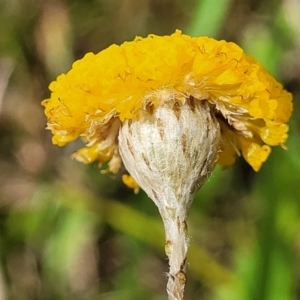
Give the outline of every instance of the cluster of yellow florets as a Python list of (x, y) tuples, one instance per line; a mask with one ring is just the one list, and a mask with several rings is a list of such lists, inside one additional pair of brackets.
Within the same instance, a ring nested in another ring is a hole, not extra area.
[(69, 73), (60, 75), (50, 86), (51, 98), (43, 101), (48, 119), (48, 128), (53, 132), (53, 143), (62, 146), (80, 136), (88, 145), (78, 152), (76, 157), (85, 162), (91, 162), (95, 160), (102, 162), (113, 159), (117, 151), (117, 129), (121, 121), (137, 117), (137, 112), (150, 104), (158, 107), (162, 100), (154, 97), (154, 91), (161, 90), (173, 91), (182, 95), (182, 101), (191, 96), (197, 101), (209, 100), (222, 129), (222, 140), (219, 163), (225, 166), (233, 164), (235, 160), (235, 155), (241, 153), (254, 170), (258, 170), (271, 151), (269, 146), (283, 145), (287, 137), (288, 126), (286, 124), (290, 117), (292, 109), (292, 96), (252, 58), (244, 54), (243, 50), (235, 44), (204, 37), (193, 38), (176, 31), (173, 35), (160, 37), (153, 35), (143, 38), (137, 37), (133, 42), (126, 42), (119, 46), (113, 45), (97, 54), (89, 53), (82, 59), (75, 62)]

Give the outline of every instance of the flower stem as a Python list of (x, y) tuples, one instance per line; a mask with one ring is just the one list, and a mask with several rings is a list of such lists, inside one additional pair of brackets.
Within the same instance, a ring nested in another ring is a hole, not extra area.
[(187, 278), (185, 273), (186, 261), (189, 240), (187, 235), (186, 214), (180, 209), (166, 207), (159, 210), (163, 219), (165, 231), (166, 238), (165, 251), (168, 257), (169, 261), (169, 268), (167, 288), (168, 298), (170, 300), (184, 300), (184, 291)]

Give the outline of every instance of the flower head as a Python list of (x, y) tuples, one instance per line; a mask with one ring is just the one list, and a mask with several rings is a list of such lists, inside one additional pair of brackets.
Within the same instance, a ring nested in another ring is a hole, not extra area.
[(159, 37), (151, 34), (146, 38), (137, 38), (132, 42), (126, 42), (120, 46), (114, 45), (97, 54), (89, 53), (82, 59), (74, 63), (72, 70), (60, 76), (50, 85), (51, 97), (43, 102), (48, 120), (48, 128), (53, 132), (53, 143), (62, 146), (80, 137), (87, 144), (73, 155), (79, 160), (88, 163), (95, 161), (108, 162), (108, 171), (117, 173), (123, 162), (132, 177), (125, 175), (122, 180), (136, 191), (140, 185), (157, 206), (164, 223), (166, 238), (165, 250), (168, 257), (170, 266), (167, 287), (169, 299), (182, 299), (186, 280), (185, 265), (189, 240), (187, 233), (186, 219), (195, 193), (204, 182), (214, 168), (216, 161), (225, 167), (233, 164), (237, 154), (241, 154), (257, 172), (270, 153), (270, 146), (284, 145), (288, 129), (287, 123), (290, 117), (292, 109), (291, 95), (253, 59), (245, 54), (237, 45), (204, 37), (192, 38), (177, 31), (170, 36)]
[(287, 124), (292, 110), (292, 98), (272, 76), (268, 74), (258, 62), (246, 55), (240, 47), (235, 44), (204, 37), (192, 38), (177, 31), (169, 36), (150, 35), (145, 38), (137, 37), (133, 42), (126, 42), (119, 46), (113, 45), (97, 54), (89, 53), (82, 59), (75, 62), (69, 73), (58, 76), (57, 80), (50, 84), (51, 97), (43, 101), (48, 122), (48, 127), (53, 135), (52, 143), (62, 146), (80, 137), (87, 145), (74, 154), (75, 158), (86, 163), (96, 161), (100, 163), (109, 162), (109, 171), (117, 172), (123, 162), (119, 154), (117, 137), (120, 125), (125, 120), (139, 118), (139, 112), (150, 106), (157, 108), (166, 101), (170, 101), (170, 97), (160, 97), (161, 93), (176, 94), (176, 99), (183, 102), (190, 97), (197, 101), (207, 101), (220, 125), (221, 131), (221, 141), (218, 162), (225, 167), (234, 164), (236, 155), (242, 155), (255, 171), (259, 170), (262, 164), (267, 158), (271, 150), (270, 146), (284, 146), (287, 136), (288, 128)]

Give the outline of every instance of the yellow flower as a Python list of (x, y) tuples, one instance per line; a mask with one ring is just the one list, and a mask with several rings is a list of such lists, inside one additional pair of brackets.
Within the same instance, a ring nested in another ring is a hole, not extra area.
[[(255, 171), (259, 170), (262, 164), (267, 158), (271, 150), (270, 146), (279, 145), (283, 147), (287, 137), (288, 128), (287, 124), (292, 111), (292, 97), (258, 62), (246, 55), (240, 47), (235, 44), (204, 37), (192, 38), (177, 31), (169, 36), (150, 35), (145, 38), (137, 37), (133, 42), (126, 42), (119, 46), (113, 45), (97, 54), (89, 53), (82, 59), (75, 62), (69, 73), (58, 76), (57, 80), (50, 84), (51, 97), (43, 101), (48, 122), (48, 127), (53, 135), (53, 143), (62, 146), (80, 137), (87, 145), (75, 153), (74, 157), (85, 163), (96, 161), (109, 163), (109, 171), (117, 173), (122, 163), (118, 148), (118, 133), (120, 125), (124, 120), (137, 118), (140, 110), (145, 110), (151, 107), (160, 107), (163, 98), (156, 95), (165, 91), (182, 95), (182, 102), (191, 97), (196, 101), (208, 101), (220, 125), (222, 138), (218, 162), (224, 166), (233, 165), (236, 155), (242, 155)], [(135, 184), (126, 178), (129, 183), (136, 188)]]
[(271, 152), (271, 146), (279, 145), (283, 147), (287, 137), (288, 128), (287, 124), (292, 111), (292, 98), (273, 77), (268, 74), (259, 63), (245, 54), (242, 49), (235, 44), (204, 37), (193, 38), (176, 31), (173, 35), (160, 37), (153, 35), (143, 38), (137, 37), (133, 42), (126, 42), (119, 46), (113, 45), (97, 54), (88, 53), (84, 58), (74, 63), (72, 69), (66, 74), (62, 74), (50, 85), (51, 97), (43, 101), (48, 122), (48, 127), (53, 135), (53, 143), (62, 146), (80, 137), (87, 145), (73, 154), (75, 158), (85, 163), (98, 161), (100, 165), (106, 161), (109, 167), (105, 172), (117, 173), (123, 163), (131, 175), (123, 175), (123, 181), (137, 193), (140, 186), (156, 204), (164, 224), (166, 239), (165, 250), (169, 260), (169, 268), (167, 288), (169, 299), (183, 299), (186, 280), (185, 265), (189, 241), (186, 223), (188, 212), (191, 206), (195, 192), (201, 187), (213, 169), (217, 160), (222, 166), (231, 166), (235, 161), (236, 155), (242, 155), (256, 172)]

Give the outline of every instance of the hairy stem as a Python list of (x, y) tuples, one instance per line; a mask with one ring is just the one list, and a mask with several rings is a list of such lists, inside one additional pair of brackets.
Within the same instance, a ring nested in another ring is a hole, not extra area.
[(168, 257), (169, 261), (169, 268), (167, 288), (168, 298), (170, 300), (184, 300), (184, 291), (187, 278), (185, 270), (187, 253), (188, 247), (188, 241), (186, 219), (186, 215), (181, 213), (183, 212), (169, 207), (164, 209), (159, 209), (163, 219), (165, 230), (166, 240), (165, 251)]

